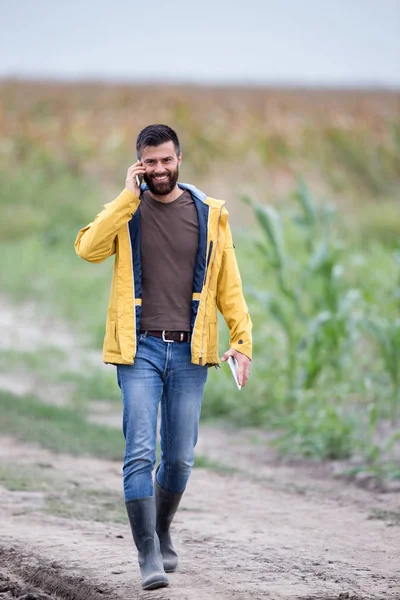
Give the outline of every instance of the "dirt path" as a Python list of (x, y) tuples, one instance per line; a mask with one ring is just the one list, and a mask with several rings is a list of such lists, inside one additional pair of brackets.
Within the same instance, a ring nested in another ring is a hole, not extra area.
[[(122, 500), (121, 464), (115, 462), (84, 457), (54, 454), (37, 446), (16, 442), (12, 437), (0, 437), (0, 471), (34, 483), (23, 492), (19, 486), (0, 486), (0, 599), (41, 600), (55, 599), (74, 600), (129, 600), (137, 598), (159, 600), (291, 600), (400, 599), (400, 490), (397, 486), (375, 489), (366, 480), (363, 488), (336, 478), (333, 464), (289, 463), (281, 461), (266, 446), (261, 432), (235, 432), (202, 426), (197, 452), (220, 469), (195, 469), (174, 524), (174, 538), (181, 559), (178, 572), (170, 575), (170, 588), (148, 592), (141, 590), (137, 563)], [(42, 338), (31, 313), (25, 309), (12, 307), (0, 298), (0, 324), (4, 333), (0, 347), (17, 349), (22, 342), (33, 350), (40, 345)], [(92, 419), (120, 426), (120, 417), (113, 406), (102, 403), (103, 413), (92, 414)], [(15, 389), (27, 383), (12, 375), (0, 373), (0, 388)], [(55, 339), (64, 347), (73, 348), (74, 340), (65, 333), (65, 339), (57, 333)]]
[[(170, 575), (170, 587), (164, 591), (142, 592), (139, 583), (139, 573), (127, 524), (114, 524), (57, 517), (41, 512), (43, 492), (12, 492), (1, 489), (1, 523), (0, 546), (3, 550), (0, 565), (12, 572), (23, 558), (26, 565), (37, 564), (38, 558), (57, 565), (57, 579), (83, 576), (92, 591), (100, 590), (119, 599), (142, 598), (192, 600), (269, 598), (273, 599), (312, 598), (318, 599), (361, 598), (400, 598), (400, 574), (399, 569), (400, 529), (381, 519), (371, 519), (371, 509), (395, 508), (395, 494), (379, 494), (357, 489), (346, 499), (345, 491), (349, 486), (336, 482), (333, 494), (324, 484), (303, 492), (284, 490), (284, 479), (257, 481), (237, 475), (227, 475), (204, 469), (195, 469), (175, 522), (175, 541), (181, 557), (179, 572)], [(79, 486), (91, 485), (93, 489), (119, 490), (121, 486), (120, 467), (114, 462), (80, 457), (56, 456), (38, 447), (18, 444), (10, 438), (2, 438), (2, 463), (33, 465), (42, 465)], [(9, 555), (9, 548), (14, 548), (14, 556)]]

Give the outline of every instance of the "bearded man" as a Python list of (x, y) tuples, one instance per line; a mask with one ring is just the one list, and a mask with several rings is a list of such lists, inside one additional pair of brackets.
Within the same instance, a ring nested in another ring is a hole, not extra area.
[[(150, 125), (140, 132), (136, 146), (138, 161), (128, 169), (124, 190), (96, 216), (95, 220), (79, 232), (75, 244), (77, 254), (87, 261), (98, 263), (115, 254), (115, 261), (103, 350), (103, 362), (115, 365), (123, 402), (123, 428), (126, 444), (123, 468), (124, 497), (129, 520), (138, 555), (143, 589), (152, 589), (168, 585), (167, 573), (177, 569), (178, 557), (171, 540), (170, 526), (187, 484), (193, 464), (203, 392), (209, 366), (219, 365), (218, 344), (217, 307), (223, 315), (230, 331), (230, 347), (221, 358), (224, 362), (232, 355), (238, 362), (238, 382), (244, 386), (249, 375), (252, 348), (251, 323), (242, 289), (225, 202), (208, 197), (191, 185), (177, 183), (182, 157), (178, 135), (167, 125)], [(160, 434), (161, 460), (153, 480), (153, 471), (156, 459), (157, 415), (161, 403), (161, 421)]]

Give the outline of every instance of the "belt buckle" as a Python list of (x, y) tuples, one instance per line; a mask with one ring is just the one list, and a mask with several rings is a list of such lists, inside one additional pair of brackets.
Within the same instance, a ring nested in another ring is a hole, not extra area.
[(172, 342), (174, 342), (174, 340), (166, 339), (165, 337), (165, 333), (166, 333), (164, 329), (162, 332), (162, 340), (167, 343)]

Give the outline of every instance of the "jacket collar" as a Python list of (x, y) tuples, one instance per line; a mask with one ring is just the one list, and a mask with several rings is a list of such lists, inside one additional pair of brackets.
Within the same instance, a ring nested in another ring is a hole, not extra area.
[[(192, 195), (194, 197), (204, 203), (207, 197), (205, 193), (197, 189), (194, 185), (190, 184), (182, 183), (178, 182), (178, 187), (183, 190), (188, 190)], [(148, 187), (146, 183), (142, 183), (141, 186), (141, 192), (145, 191), (149, 188)]]

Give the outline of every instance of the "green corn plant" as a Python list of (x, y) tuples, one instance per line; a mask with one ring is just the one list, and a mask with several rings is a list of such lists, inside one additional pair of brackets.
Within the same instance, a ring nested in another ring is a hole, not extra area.
[(398, 459), (396, 460), (394, 449), (400, 440), (400, 429), (396, 429), (386, 437), (382, 439), (377, 433), (380, 419), (380, 412), (376, 403), (370, 403), (367, 407), (368, 417), (365, 430), (365, 437), (360, 445), (360, 447), (365, 464), (363, 463), (353, 470), (353, 474), (361, 471), (373, 475), (378, 478), (387, 477), (390, 479), (400, 478), (400, 467)]
[[(298, 451), (304, 454), (328, 458), (344, 458), (360, 452), (367, 464), (378, 472), (382, 470), (390, 449), (398, 438), (397, 432), (383, 443), (379, 440), (378, 425), (385, 414), (381, 367), (391, 383), (391, 415), (393, 422), (398, 414), (400, 370), (400, 321), (389, 317), (400, 307), (400, 277), (392, 285), (393, 299), (385, 307), (385, 315), (378, 318), (367, 316), (376, 312), (373, 290), (364, 286), (361, 277), (354, 285), (350, 247), (339, 234), (339, 221), (335, 208), (329, 204), (319, 205), (313, 199), (304, 182), (300, 181), (292, 202), (281, 210), (260, 204), (249, 198), (244, 199), (252, 207), (260, 228), (261, 236), (255, 243), (262, 257), (268, 284), (259, 284), (253, 295), (259, 305), (276, 325), (276, 351), (284, 354), (277, 370), (268, 375), (283, 383), (274, 386), (282, 392), (281, 410), (272, 423), (281, 430), (276, 442), (282, 451)], [(363, 383), (368, 379), (372, 385), (367, 389)], [(382, 360), (376, 360), (377, 351)]]
[(391, 383), (391, 417), (393, 423), (399, 413), (400, 399), (400, 317), (393, 321), (382, 317), (369, 317), (363, 323), (363, 328), (370, 334), (377, 345), (387, 375)]
[[(286, 369), (288, 396), (298, 397), (299, 391), (309, 389), (315, 385), (318, 379), (328, 368), (334, 370), (336, 378), (341, 376), (346, 358), (356, 331), (354, 313), (354, 307), (361, 298), (356, 290), (348, 290), (343, 286), (340, 259), (344, 249), (343, 244), (333, 238), (333, 230), (335, 211), (332, 206), (317, 207), (304, 182), (300, 180), (298, 188), (294, 194), (297, 210), (291, 217), (290, 222), (285, 221), (273, 207), (263, 206), (248, 198), (244, 200), (252, 206), (264, 237), (264, 241), (257, 246), (274, 272), (276, 280), (276, 291), (269, 293), (265, 306), (283, 331), (286, 339)], [(298, 249), (290, 249), (286, 239), (293, 237), (293, 230), (300, 230)]]

